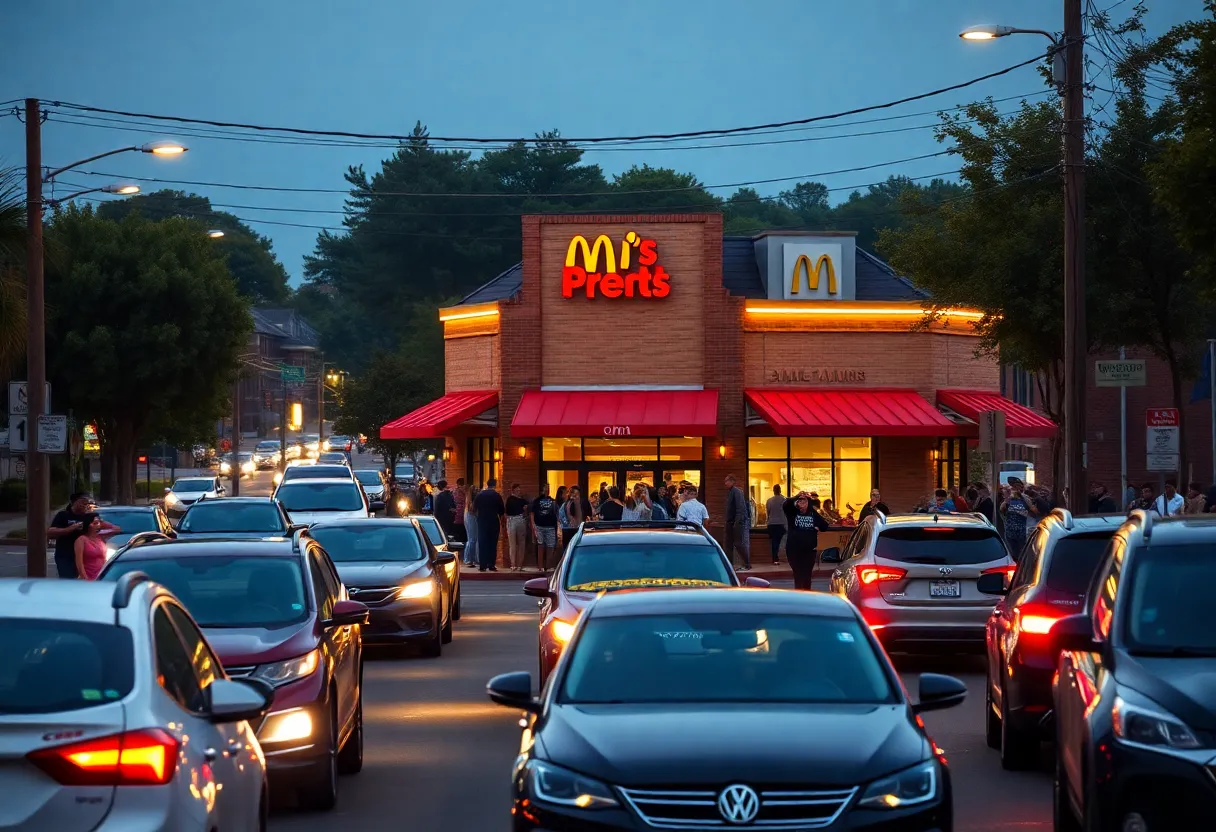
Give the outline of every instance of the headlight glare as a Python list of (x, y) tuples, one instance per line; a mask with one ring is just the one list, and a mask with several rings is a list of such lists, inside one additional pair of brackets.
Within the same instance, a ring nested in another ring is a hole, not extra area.
[(404, 585), (398, 592), (398, 598), (405, 599), (419, 599), (428, 597), (434, 592), (434, 583), (429, 580)]
[(937, 762), (930, 760), (873, 782), (863, 793), (858, 803), (859, 807), (882, 809), (895, 809), (923, 803), (933, 800), (937, 793)]
[(1201, 748), (1202, 744), (1190, 729), (1174, 717), (1164, 712), (1156, 712), (1136, 706), (1117, 696), (1112, 707), (1112, 722), (1115, 736), (1122, 741), (1141, 745), (1179, 750), (1189, 750)]
[(574, 632), (575, 625), (560, 619), (554, 619), (551, 625), (552, 632), (555, 639), (563, 644), (568, 643)]
[(272, 685), (277, 686), (289, 683), (308, 676), (316, 670), (319, 665), (319, 649), (314, 649), (308, 653), (292, 659), (260, 666), (252, 675)]
[(533, 760), (528, 764), (532, 794), (536, 799), (555, 804), (591, 810), (615, 807), (619, 805), (610, 788), (602, 783), (579, 774), (539, 760)]
[(170, 506), (175, 504), (178, 502), (178, 498), (171, 491), (165, 495), (165, 504)]
[(259, 733), (259, 740), (263, 743), (278, 743), (305, 739), (311, 736), (313, 729), (311, 717), (308, 711), (302, 708), (297, 708), (269, 714)]

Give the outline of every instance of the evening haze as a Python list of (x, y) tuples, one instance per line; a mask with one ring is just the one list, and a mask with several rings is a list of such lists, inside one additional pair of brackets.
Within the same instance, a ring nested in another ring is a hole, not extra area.
[[(975, 78), (1032, 58), (1048, 44), (1042, 37), (1025, 36), (972, 44), (957, 37), (962, 28), (984, 22), (1057, 30), (1062, 26), (1060, 0), (852, 0), (846, 3), (823, 0), (631, 0), (582, 2), (469, 0), (445, 3), (378, 0), (337, 5), (319, 0), (216, 0), (204, 5), (173, 0), (156, 3), (9, 0), (2, 16), (7, 46), (0, 60), (0, 102), (27, 96), (121, 110), (277, 126), (404, 135), (420, 120), (435, 136), (524, 137), (555, 128), (568, 137), (633, 135), (743, 126), (795, 119), (882, 103)], [(980, 99), (1047, 94), (1034, 65), (962, 90), (843, 121), (930, 112), (899, 121), (785, 133), (769, 139), (805, 138), (923, 125), (924, 130), (746, 147), (766, 137), (690, 141), (696, 149), (667, 145), (588, 152), (609, 176), (642, 162), (692, 173), (709, 186), (804, 176), (827, 184), (833, 204), (847, 197), (849, 189), (897, 174), (918, 177), (954, 171), (956, 160), (942, 156), (831, 176), (822, 173), (935, 153), (931, 111)], [(61, 188), (92, 187), (127, 177), (341, 190), (350, 164), (376, 171), (392, 147), (348, 147), (190, 137), (190, 153), (173, 160), (130, 154), (103, 160), (64, 177)], [(237, 190), (144, 181), (144, 192), (167, 186), (200, 193), (269, 237), (295, 283), (321, 227), (341, 227), (343, 194)], [(141, 128), (53, 114), (43, 131), (45, 164), (56, 166), (124, 145), (174, 136), (171, 123)], [(1148, 18), (1151, 35), (1201, 13), (1200, 0), (1154, 0)], [(24, 157), (23, 125), (15, 117), (0, 117), (0, 165), (20, 165)], [(754, 186), (764, 196), (792, 187), (794, 179)], [(1089, 100), (1099, 106), (1110, 97), (1098, 89)], [(1012, 99), (996, 105), (1003, 113), (1017, 106)], [(1090, 79), (1108, 88), (1106, 76)]]

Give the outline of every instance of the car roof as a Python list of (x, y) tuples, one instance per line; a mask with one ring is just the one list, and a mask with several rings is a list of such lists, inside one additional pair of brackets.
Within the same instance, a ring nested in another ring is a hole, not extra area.
[(0, 579), (0, 618), (29, 618), (67, 620), (114, 624), (115, 612), (112, 605), (116, 584), (108, 581), (69, 581), (27, 578)]
[(602, 594), (586, 610), (593, 617), (623, 617), (672, 613), (686, 614), (709, 613), (757, 613), (813, 615), (853, 619), (857, 616), (851, 604), (842, 597), (827, 593), (773, 589), (751, 589), (731, 587), (697, 588), (626, 590)]
[(124, 561), (154, 560), (166, 557), (203, 556), (222, 555), (232, 557), (285, 557), (298, 556), (299, 552), (290, 538), (269, 535), (263, 538), (224, 537), (219, 532), (216, 536), (190, 537), (151, 541), (141, 546), (120, 552), (111, 562)]
[(935, 514), (923, 513), (887, 515), (879, 521), (883, 529), (899, 528), (908, 528), (934, 526), (970, 527), (991, 529), (995, 530), (991, 523), (983, 516), (975, 513), (939, 513)]
[[(299, 467), (307, 467), (314, 470), (319, 469), (323, 471), (330, 470), (336, 472), (351, 471), (347, 466), (333, 463), (319, 463), (309, 460), (310, 464), (306, 466), (293, 466), (289, 465), (288, 468)], [(312, 477), (315, 479), (320, 479), (323, 477)]]
[[(686, 522), (681, 525), (676, 525), (677, 521), (638, 521), (639, 525), (631, 526), (627, 520), (625, 525), (607, 524), (601, 525), (595, 522), (587, 523), (582, 526), (578, 546), (613, 545), (638, 545), (656, 542), (673, 545), (708, 545), (709, 541), (700, 526)], [(664, 523), (671, 523), (665, 527)]]
[[(222, 500), (211, 500), (194, 504), (199, 505), (214, 506), (256, 504), (269, 504), (274, 505), (276, 502), (273, 497), (247, 496), (238, 496), (236, 497), (227, 497)], [(190, 506), (191, 510), (194, 506)]]
[(320, 484), (343, 484), (354, 485), (356, 484), (350, 476), (344, 477), (316, 477), (292, 479), (285, 479), (280, 483), (279, 488), (301, 484), (315, 485)]
[(1182, 545), (1192, 543), (1210, 543), (1216, 540), (1216, 514), (1203, 514), (1199, 515), (1176, 515), (1164, 518), (1152, 517), (1146, 540), (1148, 546), (1167, 545)]
[(408, 520), (420, 518), (404, 517), (390, 517), (388, 518), (350, 518), (321, 521), (311, 524), (310, 528), (327, 528), (352, 526), (358, 528), (375, 528), (399, 526), (404, 524), (413, 525)]

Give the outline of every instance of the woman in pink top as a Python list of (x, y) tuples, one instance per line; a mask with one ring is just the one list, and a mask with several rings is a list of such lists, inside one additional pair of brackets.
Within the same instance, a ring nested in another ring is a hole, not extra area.
[(74, 546), (77, 574), (86, 580), (96, 580), (105, 564), (106, 544), (101, 534), (102, 528), (100, 517), (95, 513), (88, 513), (82, 523), (82, 532), (75, 542)]

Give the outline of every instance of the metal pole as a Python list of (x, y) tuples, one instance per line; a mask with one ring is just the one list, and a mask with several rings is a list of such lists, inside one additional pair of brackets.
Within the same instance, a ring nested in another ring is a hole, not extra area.
[(324, 355), (322, 351), (320, 355), (317, 386), (318, 442), (318, 450), (320, 451), (324, 446), (324, 413), (325, 369)]
[(280, 425), (280, 438), (281, 442), (280, 465), (280, 470), (285, 472), (286, 464), (286, 445), (287, 423), (288, 389), (286, 374), (281, 372), (282, 378), (282, 399)]
[(231, 464), (231, 494), (235, 497), (240, 495), (241, 466), (240, 459), (241, 413), (241, 400), (242, 394), (239, 371), (234, 385), (233, 402), (233, 460)]
[[(1127, 511), (1126, 493), (1128, 484), (1127, 437), (1127, 386), (1120, 386), (1120, 408), (1121, 442), (1120, 446), (1121, 452), (1121, 483), (1119, 499), (1120, 510)], [(1122, 362), (1126, 357), (1126, 351), (1124, 347), (1119, 348), (1119, 357)]]
[(27, 470), (27, 577), (47, 577), (47, 523), (49, 511), (49, 473), (47, 456), (38, 451), (38, 420), (45, 410), (46, 354), (42, 209), (41, 111), (38, 98), (30, 98), (25, 101), (27, 203), (27, 387), (28, 394), (26, 466)]
[(1082, 0), (1064, 0), (1064, 45), (1067, 69), (1063, 104), (1064, 134), (1064, 308), (1065, 468), (1072, 512), (1081, 513), (1086, 509), (1087, 494), (1084, 465), (1087, 344), (1084, 269), (1084, 85)]
[(1209, 371), (1211, 419), (1212, 466), (1212, 482), (1216, 486), (1216, 339), (1208, 339), (1209, 356)]

